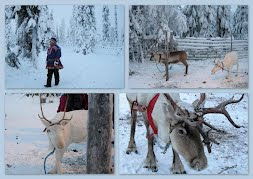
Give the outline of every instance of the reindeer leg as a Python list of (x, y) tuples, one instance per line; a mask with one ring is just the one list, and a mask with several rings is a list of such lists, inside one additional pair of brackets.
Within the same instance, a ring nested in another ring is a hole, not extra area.
[(228, 76), (226, 76), (226, 79), (230, 79), (232, 71), (233, 66), (231, 66), (233, 65), (229, 66), (228, 71)]
[(138, 153), (136, 146), (134, 137), (135, 137), (136, 122), (137, 116), (137, 111), (133, 110), (132, 112), (131, 119), (131, 128), (130, 135), (130, 139), (126, 153), (129, 154), (132, 152)]
[(185, 66), (186, 67), (185, 71), (185, 75), (184, 75), (185, 77), (188, 73), (188, 63), (186, 61), (182, 61), (182, 62)]
[(173, 157), (172, 170), (173, 174), (186, 174), (186, 170), (185, 172), (184, 167), (179, 156), (177, 152), (172, 148), (173, 153)]
[[(152, 170), (152, 172), (157, 172), (158, 170), (156, 162), (156, 158), (153, 147), (153, 143), (154, 137), (152, 136), (148, 138), (148, 151), (144, 164), (144, 168), (148, 168)], [(147, 136), (151, 135), (150, 134), (149, 130), (149, 126), (147, 117), (146, 113), (143, 113), (144, 121), (147, 131)]]
[(237, 62), (237, 71), (235, 76), (237, 77), (238, 76), (239, 66), (239, 62)]

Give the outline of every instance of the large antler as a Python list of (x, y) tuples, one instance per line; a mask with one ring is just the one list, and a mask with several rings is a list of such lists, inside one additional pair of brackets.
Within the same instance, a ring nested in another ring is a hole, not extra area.
[(51, 124), (51, 121), (50, 121), (45, 117), (43, 112), (42, 105), (41, 100), (42, 102), (41, 94), (40, 92), (39, 96), (40, 94), (40, 106), (42, 117), (38, 114), (38, 116), (40, 119), (44, 119), (45, 120)]
[[(234, 97), (233, 97), (228, 100), (221, 103), (215, 107), (211, 108), (204, 108), (205, 98), (206, 100), (206, 95), (205, 93), (201, 93), (200, 98), (195, 106), (195, 111), (200, 114), (200, 118), (203, 119), (203, 116), (207, 114), (214, 113), (222, 114), (226, 116), (226, 117), (233, 126), (237, 128), (238, 128), (242, 127), (238, 125), (234, 122), (226, 109), (226, 106), (229, 104), (237, 103), (241, 101), (243, 99), (244, 95), (244, 93), (239, 100), (234, 100)], [(225, 132), (216, 128), (210, 124), (203, 120), (202, 123), (210, 128), (211, 128), (208, 132), (204, 132), (203, 130), (204, 129), (199, 126), (197, 126), (197, 128), (203, 138), (203, 142), (206, 146), (209, 153), (211, 153), (211, 149), (212, 143), (219, 145), (219, 143), (214, 139), (209, 137), (209, 133), (211, 129), (221, 132)]]
[(190, 115), (188, 111), (183, 111), (176, 103), (168, 93), (164, 93), (164, 95), (168, 101), (168, 103), (169, 101), (175, 111), (177, 111), (178, 109), (179, 112), (188, 116), (188, 118), (183, 117), (179, 120), (181, 120), (190, 125), (190, 126), (194, 126), (195, 127), (200, 125), (203, 121), (204, 120), (199, 120), (197, 115), (195, 119), (190, 119)]
[(244, 94), (237, 100), (234, 99), (234, 96), (228, 100), (221, 103), (215, 107), (209, 108), (204, 108), (202, 105), (203, 102), (205, 101), (206, 95), (202, 93), (198, 104), (196, 105), (195, 110), (198, 114), (199, 112), (202, 117), (205, 116), (203, 115), (214, 113), (223, 114), (234, 127), (239, 128), (242, 126), (237, 125), (232, 119), (230, 115), (226, 109), (226, 106), (230, 104), (233, 104), (238, 103), (243, 99), (244, 95)]
[(67, 120), (70, 121), (71, 120), (73, 116), (72, 115), (70, 119), (64, 119), (66, 111), (69, 98), (69, 95), (67, 95), (67, 97), (64, 108), (64, 113), (62, 119), (58, 122), (54, 124), (60, 124), (63, 120)]

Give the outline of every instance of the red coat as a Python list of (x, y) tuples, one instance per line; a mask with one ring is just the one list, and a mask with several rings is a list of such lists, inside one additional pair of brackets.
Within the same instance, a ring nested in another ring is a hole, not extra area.
[[(76, 110), (82, 110), (80, 109), (88, 110), (88, 95), (86, 94), (68, 94), (69, 96), (69, 100), (67, 105), (66, 112)], [(57, 112), (63, 112), (64, 110), (67, 98), (67, 95), (65, 94), (60, 97), (60, 102)], [(80, 107), (80, 105), (76, 106), (74, 103), (74, 101), (71, 101), (71, 97), (74, 95), (80, 95), (81, 99), (82, 99), (82, 103)]]

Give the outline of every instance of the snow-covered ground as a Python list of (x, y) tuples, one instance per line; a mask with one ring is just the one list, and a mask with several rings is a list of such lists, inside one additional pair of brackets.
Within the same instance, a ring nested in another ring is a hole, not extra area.
[[(220, 134), (216, 132), (211, 132), (216, 138), (220, 145), (213, 144), (212, 149), (212, 153), (208, 153), (205, 146), (205, 151), (208, 161), (208, 167), (201, 171), (196, 171), (188, 167), (187, 163), (180, 157), (188, 174), (248, 174), (248, 166), (249, 162), (248, 153), (248, 96), (246, 95), (240, 103), (236, 104), (228, 105), (227, 109), (234, 121), (238, 124), (245, 127), (237, 129), (232, 126), (223, 115), (213, 114), (208, 114), (204, 119), (218, 128), (226, 131), (226, 134)], [(127, 156), (126, 151), (128, 145), (130, 133), (130, 111), (128, 103), (124, 94), (120, 94), (120, 101), (118, 130), (119, 146), (119, 174), (171, 174), (172, 158), (171, 146), (168, 150), (166, 154), (162, 154), (163, 150), (157, 145), (155, 145), (154, 150), (157, 159), (158, 171), (157, 173), (142, 167), (147, 153), (146, 129), (143, 123), (142, 118), (138, 115), (136, 131), (135, 140), (137, 146), (138, 154), (132, 153)], [(214, 106), (219, 103), (232, 97), (235, 94), (223, 93), (212, 93), (207, 95), (206, 107)], [(180, 95), (182, 100), (192, 103), (199, 95), (191, 93), (189, 94), (182, 93)], [(239, 95), (235, 95), (236, 99), (240, 97)]]
[[(100, 53), (84, 55), (80, 53), (74, 53), (71, 48), (67, 47), (61, 46), (62, 50), (62, 56), (61, 60), (65, 69), (59, 70), (60, 76), (60, 83), (58, 86), (54, 86), (54, 76), (52, 82), (52, 87), (55, 88), (124, 88), (124, 49), (118, 54), (110, 54), (106, 52), (102, 53), (100, 49)], [(6, 64), (5, 67), (6, 76), (5, 80), (7, 88), (43, 88), (46, 83), (47, 73), (47, 69), (45, 69), (46, 63), (45, 64), (47, 52), (43, 50), (39, 55), (38, 59), (37, 69), (34, 68), (32, 64), (28, 61), (23, 61), (19, 69), (12, 68)]]
[[(40, 111), (39, 96), (27, 97), (23, 94), (6, 94), (5, 102), (5, 174), (44, 174), (43, 165), (44, 159), (49, 152), (48, 149), (48, 138), (44, 132), (43, 134), (44, 127), (38, 117), (41, 112)], [(73, 174), (77, 174), (86, 173), (86, 143), (83, 143), (77, 144), (71, 144), (65, 153), (62, 162), (64, 173)], [(52, 118), (56, 113), (60, 99), (56, 97), (51, 99), (53, 99), (53, 103), (47, 103), (43, 105), (43, 109), (44, 113), (48, 119)], [(55, 163), (55, 158), (52, 154), (47, 160), (47, 172), (51, 170)]]
[[(169, 70), (169, 80), (166, 82), (164, 77), (165, 73), (165, 69), (164, 65), (160, 64), (155, 64), (157, 63), (146, 58), (144, 63), (130, 63), (129, 68), (130, 73), (129, 78), (129, 87), (132, 88), (248, 88), (248, 71), (249, 67), (248, 59), (239, 59), (239, 74), (237, 78), (233, 72), (231, 80), (225, 79), (227, 72), (225, 71), (219, 71), (215, 74), (211, 76), (211, 70), (214, 66), (213, 60), (197, 60), (199, 61), (188, 60), (189, 67), (188, 70), (188, 75), (184, 77), (185, 70), (185, 66), (181, 63), (176, 64), (172, 64), (172, 69)], [(234, 66), (233, 71), (234, 72), (236, 71), (236, 66)]]

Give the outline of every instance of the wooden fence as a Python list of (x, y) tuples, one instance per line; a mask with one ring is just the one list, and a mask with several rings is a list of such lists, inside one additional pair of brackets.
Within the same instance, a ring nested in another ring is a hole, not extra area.
[[(248, 58), (248, 40), (237, 40), (229, 38), (202, 38), (190, 37), (184, 38), (174, 37), (173, 43), (174, 43), (178, 44), (176, 46), (177, 50), (183, 50), (187, 52), (189, 56), (189, 60), (203, 60), (207, 59), (224, 58), (225, 54), (231, 51), (231, 40), (232, 42), (232, 50), (238, 52), (238, 58), (240, 59), (244, 58)], [(143, 42), (144, 52), (144, 56), (146, 57), (151, 54), (150, 53), (150, 52), (159, 50), (164, 49), (164, 47), (160, 47), (158, 46), (160, 45), (156, 44), (156, 39), (148, 37), (150, 38), (144, 38), (144, 44)], [(152, 46), (152, 49), (148, 48)]]
[(180, 39), (182, 38), (176, 38), (177, 46), (178, 44), (177, 49), (180, 50), (186, 50), (189, 56), (189, 59), (195, 60), (210, 59), (218, 58), (222, 58), (226, 55), (225, 54), (231, 51), (231, 40), (232, 42), (232, 51), (234, 51), (238, 52), (238, 57), (239, 59), (244, 58), (248, 58), (248, 40), (237, 40), (229, 38), (209, 38), (211, 39), (203, 38), (195, 38), (192, 37), (188, 38)]

